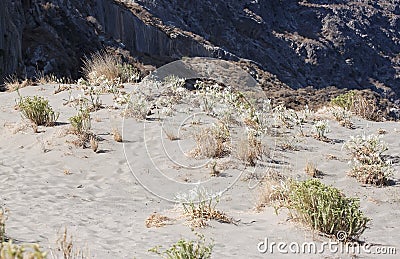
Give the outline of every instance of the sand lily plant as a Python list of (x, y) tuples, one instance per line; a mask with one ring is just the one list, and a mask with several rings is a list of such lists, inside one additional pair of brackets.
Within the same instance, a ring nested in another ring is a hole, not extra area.
[(203, 187), (197, 187), (186, 193), (179, 193), (176, 197), (177, 202), (181, 204), (184, 210), (184, 214), (188, 217), (190, 222), (193, 227), (204, 227), (208, 225), (207, 222), (211, 220), (216, 220), (223, 223), (231, 223), (234, 221), (228, 217), (222, 212), (216, 209), (216, 207), (220, 200), (220, 194), (213, 194), (209, 192)]
[(321, 121), (316, 121), (314, 125), (313, 124), (313, 129), (312, 129), (314, 133), (315, 138), (319, 140), (325, 140), (327, 139), (326, 134), (331, 131), (330, 130), (329, 125), (327, 120), (319, 120)]
[(376, 135), (364, 135), (353, 136), (344, 144), (344, 148), (349, 152), (352, 159), (350, 163), (352, 167), (349, 173), (349, 175), (358, 179), (361, 183), (368, 184), (372, 184), (380, 186), (388, 184), (388, 178), (392, 175), (393, 171), (390, 161), (385, 160), (383, 153), (388, 150), (387, 144), (381, 140), (381, 137)]

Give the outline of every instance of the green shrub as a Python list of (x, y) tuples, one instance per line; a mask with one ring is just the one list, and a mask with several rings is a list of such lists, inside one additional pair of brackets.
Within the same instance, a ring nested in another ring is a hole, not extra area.
[(52, 108), (49, 104), (49, 101), (41, 97), (36, 96), (30, 97), (22, 97), (20, 94), (20, 99), (18, 103), (18, 106), (23, 116), (27, 118), (37, 125), (53, 126), (58, 118), (59, 117), (59, 113), (54, 112)]
[(70, 117), (69, 120), (74, 131), (75, 132), (79, 134), (89, 131), (91, 127), (91, 118), (90, 113), (88, 109), (80, 109), (75, 116)]
[(359, 200), (356, 198), (351, 198), (345, 197), (341, 191), (331, 186), (328, 186), (322, 183), (317, 179), (311, 179), (303, 182), (289, 181), (286, 187), (281, 187), (275, 190), (281, 194), (276, 197), (280, 197), (280, 206), (287, 207), (295, 218), (300, 219), (303, 223), (324, 234), (337, 237), (341, 233), (345, 233), (347, 239), (356, 239), (363, 233), (366, 228), (366, 224), (371, 220), (364, 216), (362, 211), (359, 208)]
[(336, 97), (331, 100), (331, 104), (337, 106), (338, 106), (346, 110), (350, 110), (353, 104), (355, 95), (356, 95), (355, 91), (349, 91)]
[(8, 243), (2, 243), (0, 246), (0, 258), (3, 259), (21, 259), (25, 258), (34, 259), (43, 259), (47, 258), (47, 252), (43, 252), (38, 244), (26, 245), (13, 244), (10, 240)]
[(211, 243), (207, 244), (203, 235), (197, 233), (198, 239), (195, 241), (188, 241), (181, 238), (177, 243), (173, 244), (170, 248), (162, 252), (158, 251), (159, 247), (155, 247), (148, 250), (157, 254), (166, 259), (202, 259), (211, 258), (212, 250), (214, 245)]
[(372, 99), (368, 99), (361, 91), (352, 90), (344, 94), (339, 95), (331, 100), (331, 104), (334, 106), (337, 106), (347, 111), (349, 111), (365, 119), (374, 121), (378, 121), (382, 120), (382, 113), (379, 109), (376, 102)]
[(20, 259), (24, 258), (35, 259), (43, 259), (47, 257), (47, 252), (43, 252), (38, 244), (34, 244), (24, 245), (22, 244), (18, 245), (12, 243), (12, 240), (7, 240), (5, 233), (5, 224), (6, 218), (5, 211), (2, 207), (0, 210), (0, 259)]

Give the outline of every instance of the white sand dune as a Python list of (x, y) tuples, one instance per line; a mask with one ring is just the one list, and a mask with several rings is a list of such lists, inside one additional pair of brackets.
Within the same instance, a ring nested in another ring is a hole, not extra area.
[[(251, 188), (252, 183), (243, 180), (243, 167), (222, 170), (223, 176), (210, 178), (209, 169), (201, 166), (204, 161), (185, 156), (194, 144), (188, 137), (179, 141), (170, 141), (162, 132), (159, 121), (141, 122), (129, 117), (122, 125), (121, 109), (105, 108), (92, 113), (92, 132), (101, 138), (97, 154), (89, 148), (83, 149), (70, 143), (76, 136), (67, 133), (70, 126), (68, 118), (76, 113), (75, 108), (63, 104), (69, 97), (68, 91), (53, 93), (59, 85), (43, 85), (24, 88), (20, 90), (22, 96), (40, 95), (48, 98), (54, 110), (60, 112), (59, 124), (53, 127), (39, 127), (39, 133), (34, 133), (29, 124), (14, 107), (18, 96), (16, 92), (0, 94), (0, 204), (9, 210), (6, 227), (8, 236), (22, 242), (37, 242), (42, 246), (55, 252), (56, 241), (65, 226), (73, 237), (77, 246), (89, 248), (92, 256), (98, 258), (150, 258), (156, 256), (147, 250), (157, 245), (168, 247), (182, 237), (190, 239), (196, 238), (174, 203), (168, 200), (178, 193), (193, 188), (193, 183), (205, 180), (208, 188), (217, 191), (228, 189), (223, 195), (218, 208), (240, 222), (236, 224), (227, 224), (211, 221), (209, 227), (195, 230), (214, 240), (213, 258), (264, 258), (268, 256), (292, 258), (294, 254), (261, 254), (257, 248), (258, 243), (266, 238), (275, 242), (323, 242), (328, 240), (289, 220), (285, 211), (276, 216), (272, 207), (259, 212), (254, 210), (259, 192), (258, 188)], [(322, 181), (341, 189), (346, 195), (360, 198), (361, 209), (373, 220), (360, 239), (374, 245), (371, 249), (384, 246), (395, 246), (400, 254), (400, 186), (398, 180), (400, 176), (400, 124), (396, 122), (370, 122), (356, 118), (354, 130), (341, 127), (334, 121), (330, 121), (331, 131), (327, 136), (337, 143), (326, 143), (307, 136), (298, 144), (300, 151), (280, 151), (272, 140), (269, 147), (275, 162), (270, 161), (266, 164), (278, 168), (283, 174), (300, 179), (307, 179), (304, 168), (307, 161), (313, 162), (325, 174)], [(393, 159), (395, 185), (384, 187), (363, 186), (354, 179), (347, 176), (349, 156), (341, 148), (350, 135), (376, 133), (380, 127), (388, 132), (382, 137), (389, 145), (388, 155)], [(171, 224), (160, 228), (147, 228), (144, 221), (154, 212), (176, 218)], [(302, 254), (297, 256), (308, 258), (350, 258), (350, 254), (332, 254), (327, 251), (322, 254)], [(123, 131), (123, 143), (115, 142), (112, 135), (113, 127)], [(112, 106), (111, 95), (102, 95), (104, 105)], [(376, 254), (363, 254), (363, 258), (377, 258)], [(309, 133), (311, 125), (307, 123), (304, 130)], [(329, 153), (339, 159), (327, 159)], [(80, 90), (73, 90), (74, 95)]]

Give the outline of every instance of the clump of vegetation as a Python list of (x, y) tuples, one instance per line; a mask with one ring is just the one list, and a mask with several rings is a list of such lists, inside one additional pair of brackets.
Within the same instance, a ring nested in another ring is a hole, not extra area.
[(336, 97), (331, 100), (331, 104), (335, 106), (337, 106), (345, 110), (349, 110), (348, 111), (352, 108), (354, 102), (354, 98), (356, 94), (356, 92), (354, 91), (349, 91)]
[(181, 138), (177, 135), (179, 134), (176, 134), (174, 129), (170, 129), (170, 128), (163, 127), (163, 131), (165, 135), (166, 135), (168, 139), (172, 141), (178, 140)]
[(57, 77), (56, 75), (52, 74), (45, 74), (44, 71), (39, 71), (36, 73), (35, 82), (35, 83), (42, 84), (70, 84), (72, 80), (68, 78), (62, 77)]
[(352, 122), (351, 119), (351, 112), (348, 110), (344, 109), (340, 107), (334, 108), (332, 108), (331, 112), (335, 119), (341, 126), (351, 129), (354, 127)]
[(5, 230), (5, 223), (6, 219), (5, 210), (2, 208), (1, 207), (0, 214), (0, 244), (1, 244), (6, 241)]
[(184, 87), (186, 80), (183, 78), (178, 77), (174, 75), (170, 75), (166, 77), (165, 77), (163, 81), (163, 83), (165, 86), (166, 91), (165, 95), (169, 96), (170, 97), (169, 101), (171, 104), (174, 103), (179, 103), (183, 99), (189, 94), (187, 89), (185, 88)]
[(330, 130), (329, 125), (327, 120), (322, 120), (315, 122), (313, 126), (313, 131), (315, 135), (314, 135), (316, 139), (321, 140), (327, 140), (326, 134), (331, 131)]
[(346, 197), (341, 191), (334, 187), (325, 185), (317, 179), (312, 179), (300, 182), (292, 180), (284, 182), (279, 186), (274, 186), (271, 196), (275, 198), (276, 206), (276, 212), (283, 207), (288, 208), (293, 218), (300, 220), (300, 221), (325, 235), (335, 237), (344, 232), (347, 240), (339, 240), (344, 241), (358, 238), (365, 230), (370, 219), (364, 216), (363, 212), (359, 208), (359, 199)]
[(261, 211), (262, 208), (275, 202), (276, 201), (282, 201), (286, 198), (285, 183), (287, 180), (283, 175), (276, 171), (268, 171), (262, 174), (258, 174), (253, 172), (246, 176), (245, 180), (255, 179), (261, 184), (260, 193), (256, 206), (257, 211)]
[(211, 85), (201, 81), (197, 81), (195, 86), (197, 90), (198, 91), (196, 91), (199, 96), (201, 101), (202, 101), (201, 108), (203, 111), (209, 115), (213, 115), (215, 112), (215, 107), (217, 103), (221, 100), (222, 96), (222, 87), (217, 84), (215, 84)]
[(91, 127), (91, 118), (89, 110), (82, 107), (79, 109), (76, 115), (69, 118), (69, 120), (71, 124), (73, 132), (78, 134), (82, 134), (89, 131)]
[[(305, 116), (299, 116), (295, 111), (291, 109), (287, 109), (284, 105), (281, 104), (273, 108), (273, 110), (275, 122), (285, 127), (290, 129), (296, 126), (300, 126), (300, 130), (302, 130), (301, 126), (305, 121)], [(307, 112), (308, 112), (308, 108), (306, 107)]]
[(92, 86), (89, 86), (87, 90), (87, 92), (89, 96), (90, 99), (87, 100), (90, 100), (90, 110), (92, 111), (96, 111), (102, 108), (102, 103), (100, 99), (101, 90)]
[(253, 130), (249, 130), (247, 136), (247, 138), (241, 139), (238, 143), (237, 149), (236, 150), (238, 158), (245, 162), (251, 166), (255, 166), (257, 160), (262, 158), (263, 154), (265, 153), (263, 147), (262, 143), (260, 139), (255, 133)]
[(54, 112), (52, 108), (49, 104), (49, 101), (42, 97), (36, 96), (30, 97), (28, 96), (23, 98), (20, 94), (20, 99), (17, 104), (23, 116), (31, 121), (38, 126), (42, 125), (49, 126), (53, 126), (58, 118), (59, 117), (59, 113)]
[(97, 150), (98, 144), (94, 136), (90, 131), (91, 127), (91, 120), (90, 109), (86, 101), (79, 101), (79, 108), (77, 108), (77, 114), (69, 118), (71, 125), (71, 129), (72, 133), (78, 136), (77, 140), (73, 142), (76, 146), (80, 146), (85, 148), (87, 143), (89, 142), (92, 149), (96, 152)]
[(101, 51), (91, 54), (90, 56), (83, 59), (83, 74), (90, 84), (106, 84), (116, 82), (122, 83), (127, 82), (133, 82), (137, 81), (140, 77), (140, 72), (135, 68), (131, 65), (122, 62), (120, 58), (113, 54), (105, 51)]
[(131, 95), (131, 99), (130, 99), (124, 112), (123, 111), (123, 116), (127, 117), (131, 117), (135, 118), (139, 120), (146, 120), (147, 117), (149, 112), (150, 105), (145, 95), (141, 93), (138, 92)]
[(83, 249), (78, 247), (75, 247), (72, 235), (68, 235), (68, 232), (66, 227), (61, 235), (57, 240), (57, 251), (61, 253), (64, 259), (85, 258), (90, 258), (90, 253), (88, 249), (86, 248)]
[(7, 76), (4, 80), (4, 85), (6, 90), (9, 91), (14, 91), (27, 86), (32, 82), (30, 80), (26, 79), (22, 81), (16, 76), (18, 75), (12, 74), (14, 75)]
[(38, 244), (28, 245), (24, 245), (14, 244), (10, 241), (5, 243), (0, 244), (0, 258), (9, 259), (21, 259), (25, 258), (34, 259), (45, 259), (47, 256), (47, 252), (42, 251), (42, 250)]
[(184, 210), (184, 214), (188, 217), (193, 227), (204, 227), (208, 225), (207, 222), (211, 220), (216, 220), (223, 223), (233, 223), (233, 220), (227, 216), (222, 212), (216, 209), (216, 207), (220, 200), (220, 194), (213, 194), (209, 193), (206, 189), (202, 188), (194, 188), (196, 189), (190, 190), (189, 194), (183, 193), (177, 195), (176, 199), (182, 206)]
[(198, 234), (196, 233), (197, 237), (198, 237), (196, 241), (181, 239), (176, 243), (166, 250), (161, 252), (158, 250), (161, 248), (160, 246), (149, 249), (149, 251), (157, 254), (166, 259), (204, 259), (211, 258), (211, 256), (214, 245), (213, 243), (207, 243), (205, 239), (204, 235)]
[(230, 152), (229, 148), (230, 132), (227, 126), (221, 122), (210, 127), (201, 129), (199, 133), (195, 134), (196, 147), (193, 152), (195, 156), (198, 156), (210, 158), (217, 158), (222, 157), (226, 155)]
[(381, 116), (378, 108), (373, 100), (369, 100), (359, 91), (351, 90), (332, 99), (331, 102), (332, 105), (344, 109), (344, 110), (352, 112), (357, 115), (368, 120), (380, 120)]
[(5, 212), (3, 208), (1, 208), (0, 213), (0, 258), (9, 259), (19, 258), (42, 259), (46, 258), (47, 252), (42, 251), (38, 244), (22, 245), (24, 244), (13, 244), (12, 241), (7, 239), (5, 233), (5, 224), (6, 218)]
[(349, 175), (358, 179), (361, 183), (368, 184), (372, 184), (380, 186), (388, 184), (388, 179), (393, 172), (390, 162), (384, 159), (383, 153), (388, 150), (387, 144), (382, 141), (380, 137), (372, 134), (367, 136), (365, 134), (361, 135), (353, 136), (343, 145), (349, 152), (352, 158), (352, 167)]
[(304, 171), (305, 169), (306, 174), (314, 178), (320, 177), (322, 174), (322, 172), (316, 168), (316, 166), (312, 163), (311, 162), (307, 162)]
[(123, 139), (121, 134), (117, 128), (113, 128), (112, 133), (113, 137), (116, 142), (123, 142)]
[(171, 221), (171, 219), (165, 216), (159, 214), (155, 212), (154, 212), (146, 219), (145, 224), (147, 228), (155, 227), (157, 228), (165, 226), (167, 223), (167, 222)]

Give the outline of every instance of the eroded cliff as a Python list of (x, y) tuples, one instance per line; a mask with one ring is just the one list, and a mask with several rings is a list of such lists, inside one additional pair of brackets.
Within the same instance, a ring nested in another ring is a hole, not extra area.
[(115, 49), (128, 50), (132, 56), (145, 63), (158, 66), (184, 56), (207, 56), (235, 60), (244, 59), (251, 60), (264, 70), (273, 74), (281, 82), (295, 89), (310, 86), (317, 89), (332, 86), (343, 88), (372, 89), (384, 96), (396, 100), (400, 95), (400, 3), (396, 0), (337, 0), (333, 1), (317, 0), (302, 1), (290, 0), (285, 1), (231, 0), (221, 1), (199, 0), (139, 0), (135, 1), (91, 0), (80, 1), (76, 0), (11, 0), (0, 2), (0, 36), (0, 52), (1, 68), (4, 74), (16, 72), (24, 76), (32, 77), (38, 71), (76, 78), (80, 76), (79, 71), (82, 57), (94, 51), (110, 46)]

